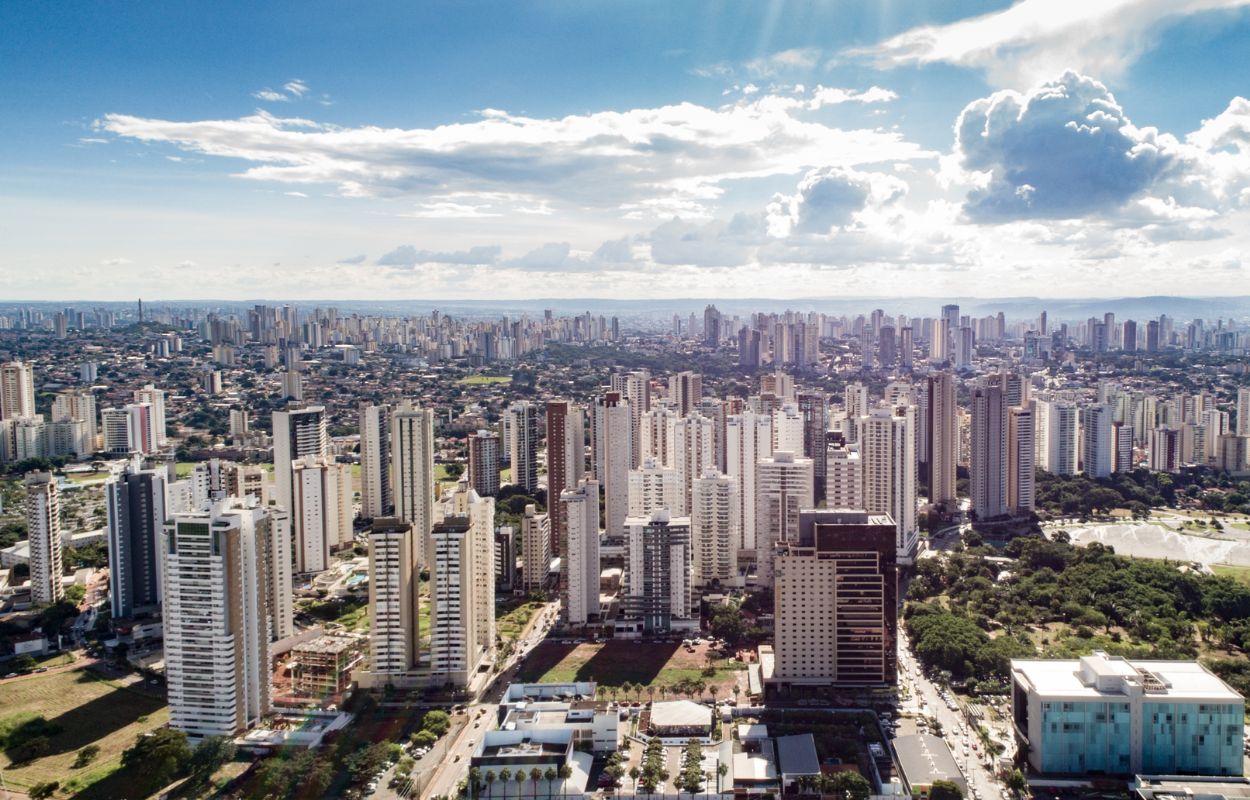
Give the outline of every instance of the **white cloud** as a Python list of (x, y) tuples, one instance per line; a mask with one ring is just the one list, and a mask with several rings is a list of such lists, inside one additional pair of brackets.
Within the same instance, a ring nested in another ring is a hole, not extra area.
[(367, 256), (363, 254), (360, 254), (341, 259), (336, 262), (337, 264), (348, 265), (357, 265), (362, 264), (367, 260)]
[(308, 87), (306, 83), (299, 79), (294, 79), (284, 84), (283, 88), (286, 92), (297, 97), (301, 97), (308, 91)]
[[(502, 249), (497, 246), (476, 246), (463, 251), (439, 252), (418, 249), (411, 245), (402, 245), (382, 255), (375, 263), (379, 266), (396, 267), (412, 267), (418, 264), (488, 265), (497, 262)], [(355, 263), (350, 261), (339, 263)]]
[(276, 91), (269, 89), (263, 89), (253, 93), (252, 96), (257, 99), (268, 102), (287, 102), (291, 99), (281, 92)]
[[(302, 79), (292, 79), (284, 84), (281, 91), (266, 88), (252, 93), (252, 97), (267, 102), (289, 102), (300, 99), (310, 91), (308, 86)], [(328, 96), (323, 95), (324, 100), (328, 100)], [(323, 106), (330, 103), (322, 101)]]
[(820, 51), (814, 48), (795, 48), (781, 51), (749, 61), (744, 65), (747, 73), (757, 78), (773, 78), (784, 72), (797, 71), (805, 71), (813, 69), (820, 59)]
[(523, 194), (554, 207), (601, 208), (667, 213), (676, 207), (703, 215), (731, 180), (797, 174), (815, 166), (849, 166), (930, 158), (934, 156), (893, 130), (843, 129), (805, 119), (809, 100), (770, 94), (715, 109), (689, 103), (653, 108), (539, 119), (486, 109), (478, 121), (424, 129), (344, 128), (299, 118), (281, 118), (262, 112), (240, 119), (179, 122), (110, 113), (96, 123), (97, 129), (137, 141), (172, 144), (188, 152), (243, 160), (252, 164), (241, 177), (301, 185), (330, 183), (346, 196), (419, 196), (427, 198), (416, 214), (429, 217), (474, 216), (490, 213), (475, 203), (441, 199), (452, 192)]
[(884, 103), (896, 100), (898, 96), (895, 92), (877, 86), (873, 86), (862, 92), (839, 88), (829, 88), (819, 85), (813, 91), (813, 95), (810, 102), (810, 107), (816, 109), (826, 106), (853, 102), (865, 104)]
[(1113, 80), (1152, 45), (1160, 29), (1188, 15), (1250, 5), (1248, 0), (1022, 0), (1006, 9), (948, 24), (913, 28), (871, 47), (849, 50), (849, 55), (869, 58), (879, 68), (932, 63), (946, 63), (984, 70), (997, 85), (1025, 88), (1068, 69)]

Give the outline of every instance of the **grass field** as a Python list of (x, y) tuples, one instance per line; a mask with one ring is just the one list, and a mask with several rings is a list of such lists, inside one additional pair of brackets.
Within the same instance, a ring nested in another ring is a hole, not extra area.
[(1250, 567), (1244, 566), (1239, 566), (1216, 564), (1211, 567), (1213, 572), (1218, 575), (1231, 577), (1244, 584), (1250, 585)]
[(459, 379), (456, 384), (466, 385), (510, 384), (513, 378), (506, 376), (475, 375)]
[(101, 471), (97, 472), (79, 472), (65, 473), (65, 476), (71, 483), (80, 484), (90, 483), (104, 480), (110, 476), (109, 471)]
[(595, 681), (604, 687), (621, 686), (627, 683), (660, 686), (671, 686), (682, 681), (701, 681), (708, 685), (717, 685), (722, 697), (727, 696), (742, 665), (737, 661), (719, 658), (715, 660), (716, 673), (711, 676), (704, 675), (706, 646), (699, 646), (694, 653), (687, 652), (681, 645), (612, 640), (604, 643), (579, 645), (545, 642), (537, 647), (529, 656), (517, 679), (521, 682), (555, 683), (581, 681)]
[[(39, 782), (59, 781), (66, 793), (71, 794), (105, 778), (119, 767), (121, 754), (139, 735), (168, 723), (168, 711), (165, 700), (144, 690), (142, 680), (133, 676), (108, 681), (84, 669), (29, 677), (0, 683), (0, 731), (7, 733), (41, 716), (58, 731), (50, 735), (47, 755), (16, 765), (12, 763), (9, 750), (0, 751), (0, 767), (9, 788), (25, 789)], [(100, 754), (85, 767), (72, 769), (77, 751), (91, 743), (100, 747)]]
[[(507, 609), (504, 613), (497, 613), (496, 623), (497, 635), (505, 640), (517, 638), (536, 612), (545, 605), (540, 602), (525, 602)], [(499, 611), (503, 611), (502, 607)]]

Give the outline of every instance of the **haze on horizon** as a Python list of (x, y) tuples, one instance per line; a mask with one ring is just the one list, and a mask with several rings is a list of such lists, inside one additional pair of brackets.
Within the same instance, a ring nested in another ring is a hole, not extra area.
[(1250, 0), (1122, 0), (1100, 3), (983, 0), (934, 4), (764, 3), (732, 9), (659, 3), (379, 3), (360, 15), (334, 4), (279, 8), (226, 5), (194, 10), (163, 4), (0, 7), (0, 57), (1, 211), (0, 295), (13, 300), (284, 297), (298, 300), (886, 296), (1067, 297), (1242, 294), (1250, 232)]

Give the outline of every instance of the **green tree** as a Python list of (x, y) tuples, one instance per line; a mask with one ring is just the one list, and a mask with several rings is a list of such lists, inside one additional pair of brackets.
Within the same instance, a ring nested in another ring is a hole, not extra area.
[(163, 728), (138, 736), (134, 745), (123, 752), (121, 762), (123, 767), (132, 771), (147, 788), (158, 788), (168, 783), (186, 767), (193, 755), (185, 733), (168, 728)]
[(211, 736), (202, 740), (192, 754), (189, 766), (191, 773), (199, 779), (206, 779), (225, 764), (234, 759), (238, 749), (229, 738), (220, 736)]
[(100, 751), (100, 746), (93, 744), (82, 747), (76, 754), (75, 760), (70, 768), (75, 769), (80, 769), (85, 767), (91, 763), (98, 755)]
[(52, 781), (50, 782), (44, 782), (33, 785), (28, 792), (28, 797), (32, 800), (46, 800), (53, 797), (55, 793), (60, 787), (59, 782)]
[(930, 800), (962, 800), (964, 794), (954, 782), (946, 780), (935, 780), (931, 786), (929, 792), (929, 796)]
[(843, 771), (824, 776), (820, 781), (821, 790), (825, 794), (830, 794), (840, 799), (851, 800), (867, 800), (871, 794), (872, 788), (868, 781), (857, 772), (849, 771)]
[(1007, 788), (1012, 792), (1017, 795), (1023, 794), (1028, 788), (1028, 782), (1026, 777), (1020, 769), (1014, 769), (1006, 778), (1005, 783)]

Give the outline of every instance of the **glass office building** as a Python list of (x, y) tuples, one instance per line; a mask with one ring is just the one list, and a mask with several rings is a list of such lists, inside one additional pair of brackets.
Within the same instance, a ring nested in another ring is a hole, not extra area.
[(1116, 775), (1145, 774), (1242, 775), (1242, 761), (1244, 698), (1195, 661), (1131, 661), (1099, 652), (1076, 661), (1017, 660), (1012, 662), (1013, 714), (1018, 743), (1025, 749), (1030, 766), (1039, 773), (1073, 775), (1104, 774)]

